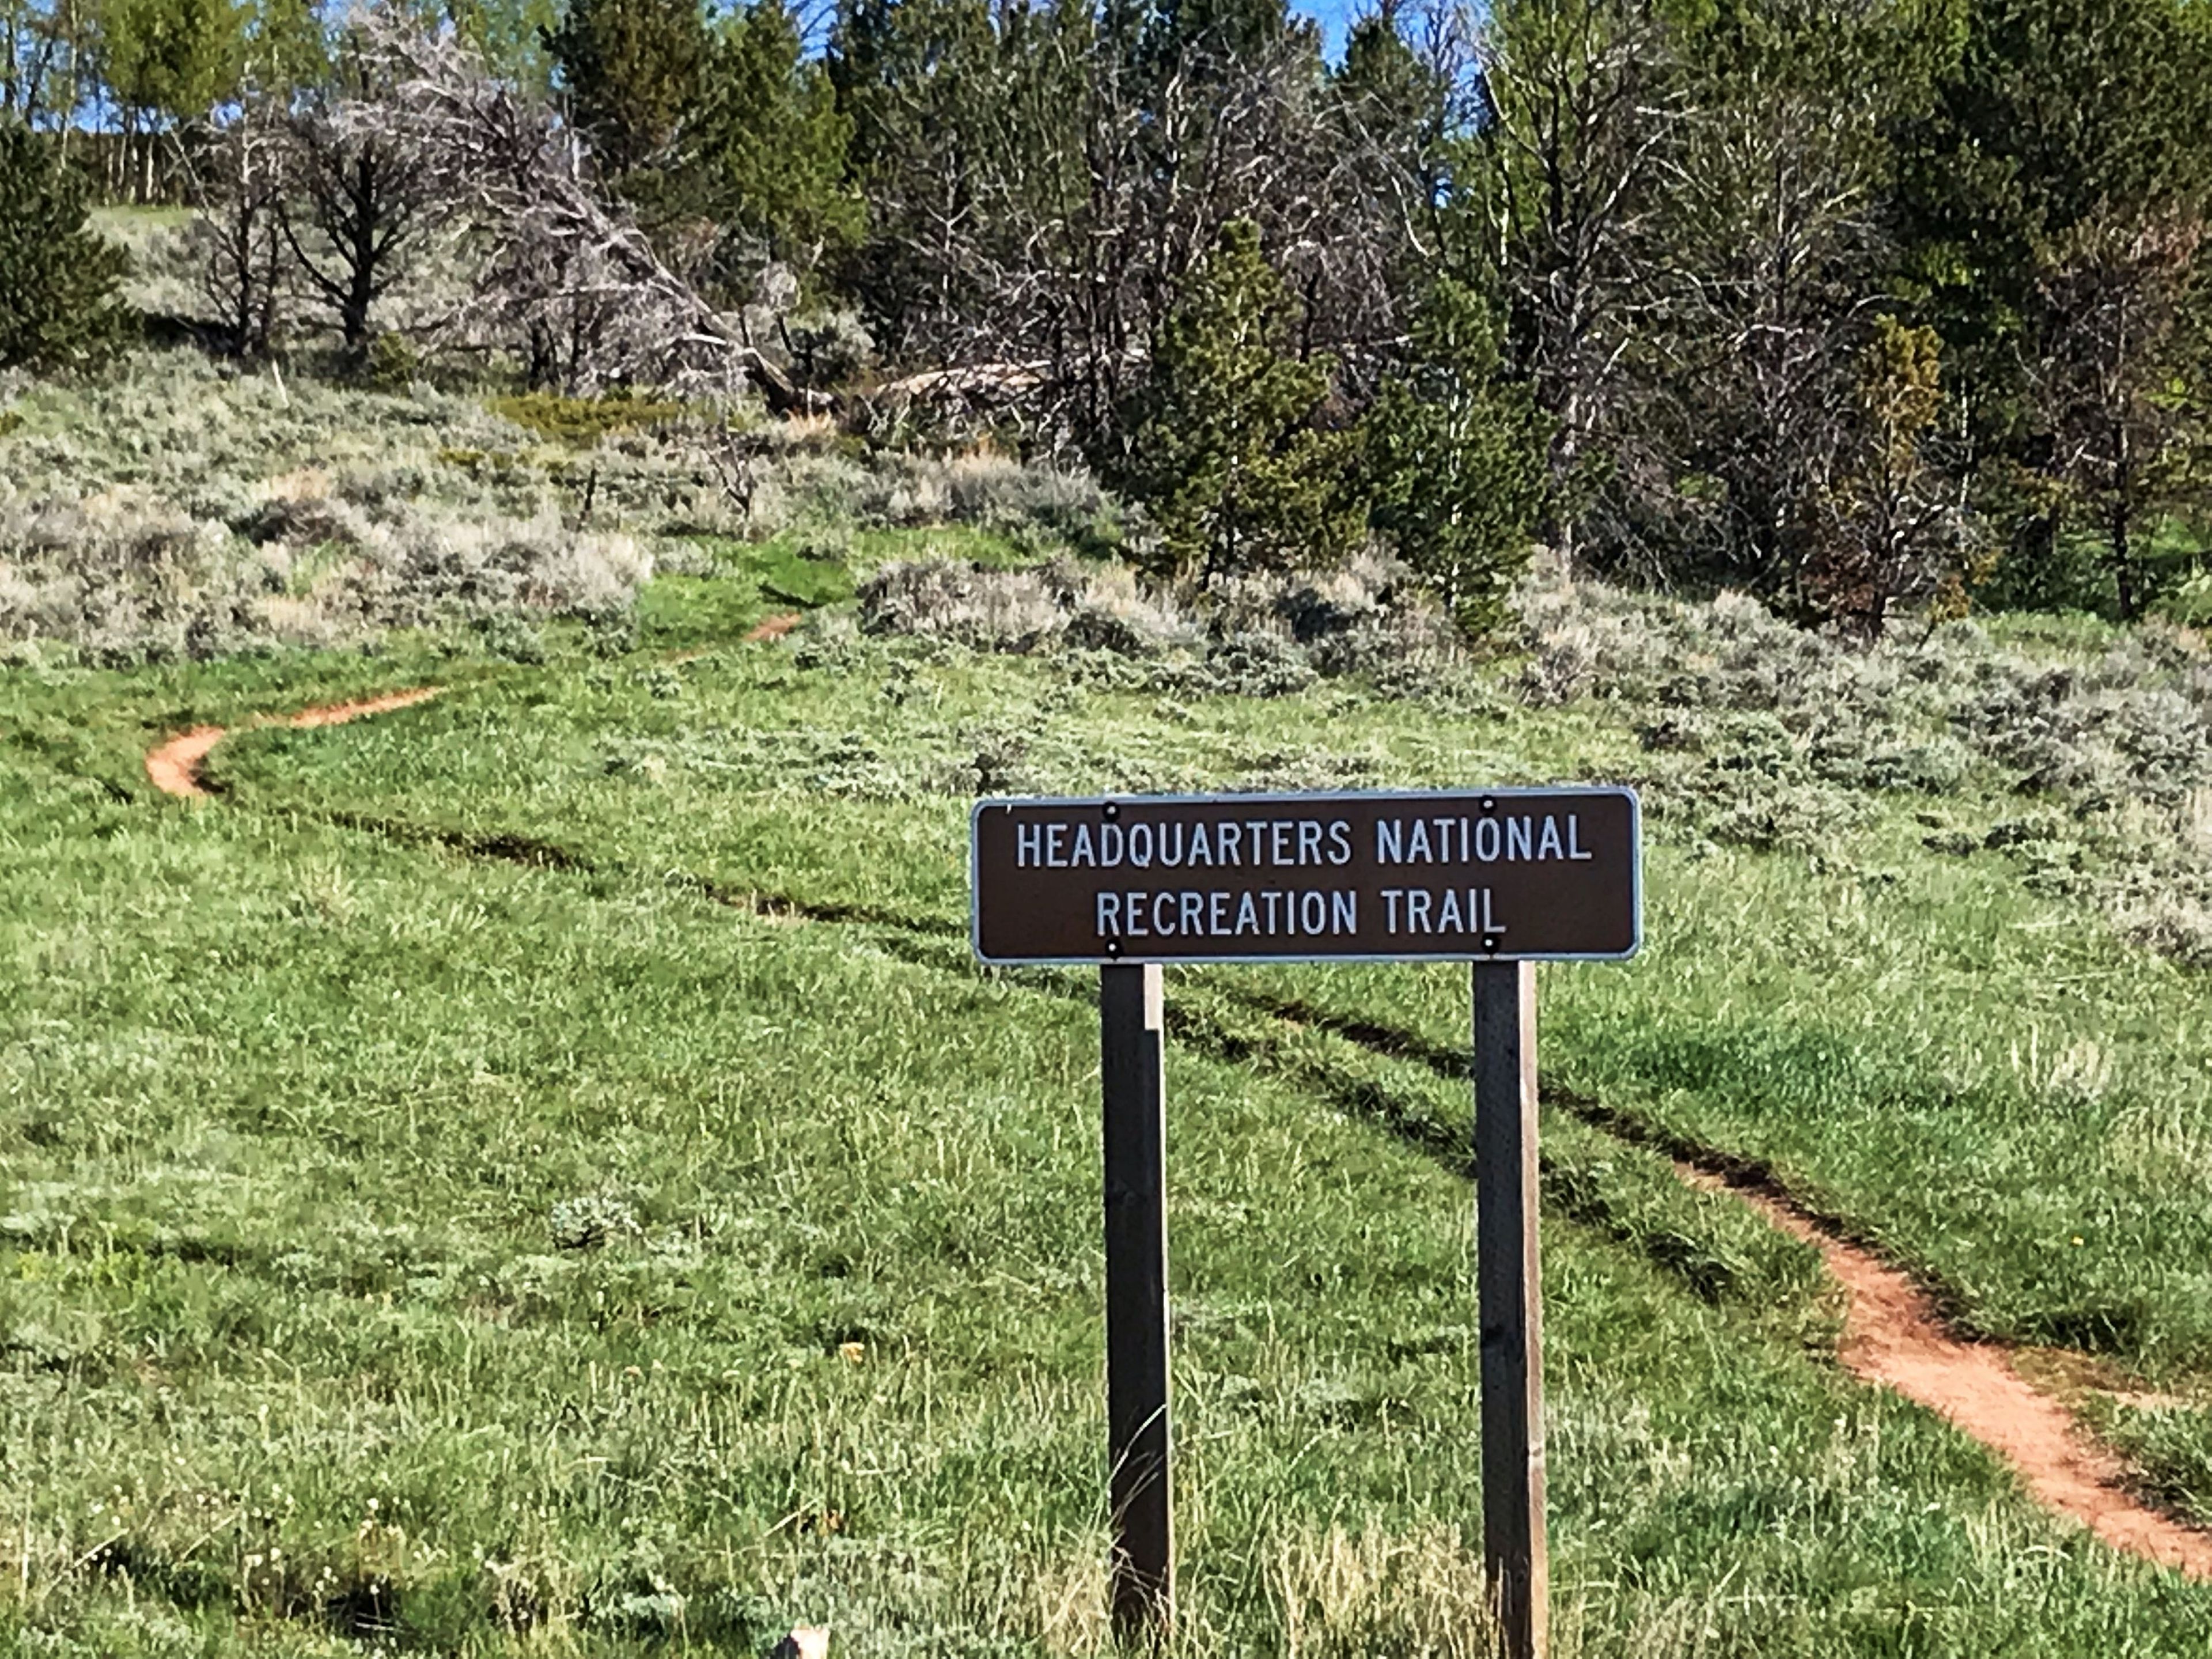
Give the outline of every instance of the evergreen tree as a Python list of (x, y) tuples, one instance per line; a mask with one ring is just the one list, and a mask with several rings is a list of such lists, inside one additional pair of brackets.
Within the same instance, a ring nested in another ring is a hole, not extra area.
[(544, 33), (544, 43), (573, 117), (591, 139), (604, 173), (617, 183), (649, 183), (635, 178), (672, 144), (699, 102), (713, 46), (700, 0), (569, 0), (558, 25)]
[(1387, 381), (1365, 424), (1373, 523), (1470, 635), (1488, 632), (1503, 619), (1506, 598), (1528, 560), (1534, 527), (1547, 502), (1549, 424), (1527, 388), (1502, 378), (1497, 320), (1483, 298), (1460, 282), (1445, 277), (1434, 283), (1417, 315), (1412, 339), (1412, 365)]
[(116, 349), (124, 335), (127, 317), (114, 295), (129, 264), (124, 253), (88, 228), (81, 183), (57, 163), (47, 141), (11, 118), (0, 117), (0, 292), (8, 297), (0, 308), (0, 368), (21, 365), (45, 369), (88, 366)]
[(726, 17), (714, 33), (702, 76), (702, 94), (682, 159), (684, 205), (757, 241), (765, 255), (807, 271), (857, 240), (865, 218), (862, 201), (846, 174), (852, 122), (840, 109), (824, 67), (806, 58), (796, 20), (781, 0), (756, 0)]
[(1257, 226), (1240, 219), (1227, 225), (1153, 338), (1150, 377), (1120, 474), (1125, 487), (1147, 507), (1163, 533), (1166, 573), (1205, 586), (1219, 577), (1325, 566), (1346, 555), (1359, 538), (1364, 516), (1352, 476), (1358, 444), (1352, 432), (1324, 430), (1317, 422), (1334, 366), (1326, 359), (1300, 360), (1291, 355), (1297, 310), (1280, 277), (1261, 252)]
[[(2077, 531), (2119, 545), (2106, 562), (2122, 609), (2132, 607), (2130, 522), (2166, 510), (2149, 472), (2129, 470), (2126, 440), (2109, 418), (2122, 404), (2148, 412), (2136, 393), (2172, 371), (2173, 296), (2189, 285), (2212, 174), (2212, 39), (2199, 9), (2184, 0), (1972, 0), (1926, 113), (1900, 125), (1901, 179), (1894, 205), (1908, 293), (1942, 335), (1982, 477), (1995, 483), (1985, 501), (2007, 532), (1996, 591), (2076, 605), (2091, 597), (2063, 581)], [(2098, 445), (2130, 483), (2084, 495), (2075, 444), (2102, 423)], [(2113, 319), (2132, 316), (2155, 325), (2108, 330)], [(2179, 267), (2170, 255), (2185, 242), (2191, 253)]]
[(1105, 13), (1108, 34), (1127, 44), (1130, 69), (1156, 105), (1165, 96), (1166, 82), (1196, 74), (1202, 79), (1218, 81), (1226, 66), (1260, 60), (1290, 43), (1308, 57), (1316, 79), (1320, 71), (1320, 34), (1316, 22), (1293, 15), (1285, 0), (1107, 0)]
[(248, 103), (258, 95), (284, 105), (297, 90), (317, 84), (331, 72), (331, 50), (313, 0), (246, 0), (241, 46), (240, 92)]
[(462, 39), (476, 49), (494, 75), (516, 87), (535, 94), (549, 89), (554, 66), (547, 37), (560, 27), (558, 0), (442, 0), (441, 10)]
[(1940, 420), (1945, 405), (1940, 339), (1932, 327), (1910, 325), (1883, 313), (1861, 356), (1855, 392), (1856, 435), (1828, 495), (1820, 544), (1808, 572), (1807, 587), (1818, 613), (1863, 640), (1878, 639), (1899, 601), (1926, 600), (1934, 617), (1964, 614), (1970, 584), (1986, 574), (1958, 477), (1939, 463)]

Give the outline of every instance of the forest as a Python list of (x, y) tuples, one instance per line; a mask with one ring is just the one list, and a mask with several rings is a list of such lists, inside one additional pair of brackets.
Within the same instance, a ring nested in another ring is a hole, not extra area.
[[(80, 367), (121, 337), (120, 258), (84, 228), (87, 201), (188, 204), (205, 306), (184, 326), (210, 351), (363, 376), (467, 375), (571, 395), (759, 390), (776, 410), (830, 414), (869, 444), (973, 441), (1085, 464), (1145, 513), (1138, 562), (1198, 587), (1245, 573), (1324, 568), (1379, 538), (1474, 631), (1491, 624), (1534, 542), (1598, 574), (1688, 592), (1744, 590), (1796, 619), (1870, 638), (1908, 613), (1936, 623), (1973, 607), (2195, 612), (2212, 603), (2201, 563), (2212, 440), (2206, 217), (2212, 155), (2212, 13), (2188, 0), (1506, 0), (1481, 13), (1445, 0), (1392, 4), (1354, 21), (1338, 55), (1281, 0), (842, 0), (819, 15), (766, 0), (714, 10), (684, 0), (471, 0), (436, 15), (385, 3), (335, 15), (298, 0), (4, 0), (0, 59), (0, 364)], [(409, 282), (434, 265), (453, 278), (444, 306), (402, 305)]]

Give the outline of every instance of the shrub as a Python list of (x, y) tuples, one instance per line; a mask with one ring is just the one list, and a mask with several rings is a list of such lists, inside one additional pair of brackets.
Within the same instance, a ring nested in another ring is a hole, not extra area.
[(2160, 954), (2195, 969), (2212, 969), (2212, 904), (2169, 893), (2122, 907), (2119, 918), (2123, 931), (2133, 940)]
[(1226, 225), (1217, 248), (1198, 269), (1152, 343), (1150, 380), (1132, 413), (1129, 454), (1121, 471), (1123, 484), (1150, 512), (1162, 531), (1163, 573), (1209, 586), (1221, 576), (1321, 567), (1339, 561), (1356, 545), (1364, 516), (1352, 473), (1358, 446), (1352, 434), (1323, 429), (1317, 419), (1334, 369), (1325, 360), (1299, 359), (1290, 351), (1297, 311), (1286, 287), (1261, 252), (1258, 228), (1246, 219)]
[(625, 606), (620, 609), (596, 611), (586, 616), (588, 647), (596, 657), (611, 658), (623, 656), (639, 648), (641, 635), (635, 606)]
[(85, 367), (111, 355), (123, 341), (126, 316), (115, 295), (128, 269), (128, 258), (88, 228), (81, 182), (58, 164), (45, 139), (11, 118), (0, 117), (0, 368), (21, 364), (44, 368)]
[(956, 766), (947, 781), (947, 793), (982, 796), (1033, 792), (1038, 782), (1030, 765), (1028, 734), (992, 726), (980, 726), (963, 731), (960, 735), (962, 744), (971, 751), (971, 757)]
[(686, 411), (681, 404), (620, 392), (594, 397), (569, 397), (546, 390), (493, 398), (488, 404), (493, 413), (547, 440), (581, 449), (592, 447), (611, 434), (641, 429), (678, 419)]
[(2200, 569), (2191, 574), (2160, 602), (2160, 612), (2174, 623), (2197, 627), (2212, 625), (2212, 569)]
[(1874, 788), (1941, 795), (1955, 793), (1965, 786), (1973, 759), (1963, 745), (1949, 738), (1941, 738), (1925, 743), (1900, 744), (1881, 748), (1867, 758), (1861, 775), (1865, 784)]
[(95, 660), (112, 664), (214, 654), (235, 647), (256, 631), (252, 607), (266, 584), (232, 552), (228, 532), (143, 489), (118, 489), (80, 499), (50, 497), (0, 507), (0, 636), (64, 638), (81, 647)]
[(1014, 570), (993, 570), (942, 559), (887, 564), (860, 586), (860, 623), (866, 632), (941, 637), (985, 650), (1024, 653), (1059, 647), (1111, 651), (1125, 656), (1146, 656), (1196, 643), (1200, 633), (1165, 600), (1145, 592), (1124, 567), (1089, 565), (1065, 554), (1039, 566)]
[(483, 648), (489, 653), (524, 665), (543, 665), (548, 656), (541, 634), (511, 611), (489, 612), (478, 623), (478, 633)]
[(1087, 474), (1047, 465), (1026, 464), (988, 449), (959, 454), (944, 465), (951, 517), (958, 521), (1001, 528), (1034, 525), (1066, 533), (1081, 530), (1103, 516), (1108, 508), (1104, 493)]
[(234, 528), (143, 486), (0, 501), (0, 638), (65, 640), (102, 662), (213, 656), (270, 641), (328, 644), (391, 628), (476, 621), (501, 613), (550, 613), (617, 628), (651, 562), (629, 537), (574, 533), (549, 510), (515, 520), (460, 518), (395, 499), (369, 507), (337, 496), (327, 477), (308, 471), (271, 482), (240, 511)]
[(566, 1250), (592, 1250), (616, 1239), (637, 1237), (643, 1232), (634, 1209), (621, 1199), (600, 1192), (565, 1199), (552, 1206), (548, 1217), (549, 1232), (556, 1249)]
[(876, 356), (876, 342), (857, 313), (847, 309), (815, 313), (792, 324), (788, 331), (795, 372), (805, 385), (815, 386), (833, 386), (850, 381), (872, 365)]
[(405, 392), (423, 374), (422, 356), (404, 334), (388, 330), (375, 336), (368, 347), (363, 373), (366, 383), (376, 390), (393, 393)]
[(863, 629), (869, 633), (939, 636), (984, 649), (1021, 652), (1034, 650), (1065, 629), (1068, 611), (1066, 589), (1042, 571), (992, 572), (942, 559), (886, 565), (860, 586), (859, 596)]
[(1832, 851), (1842, 833), (1865, 822), (1871, 814), (1863, 799), (1835, 791), (1801, 787), (1738, 787), (1704, 821), (1705, 832), (1715, 842), (1759, 850), (1815, 854)]
[(369, 556), (349, 565), (341, 592), (356, 605), (361, 619), (374, 625), (409, 626), (525, 610), (584, 619), (622, 608), (650, 574), (651, 560), (629, 536), (574, 532), (550, 511), (527, 520), (457, 520), (405, 511), (376, 529), (365, 550)]
[(1197, 612), (1146, 586), (1124, 565), (1091, 563), (1064, 555), (1037, 567), (995, 571), (942, 560), (884, 566), (860, 587), (860, 623), (869, 633), (943, 638), (988, 651), (1067, 653), (1074, 677), (1116, 688), (1200, 695), (1283, 696), (1302, 690), (1321, 675), (1364, 674), (1388, 696), (1426, 696), (1441, 690), (1464, 690), (1465, 659), (1441, 615), (1404, 582), (1402, 570), (1387, 560), (1366, 559), (1328, 577), (1249, 577), (1226, 583)]
[(1291, 696), (1311, 685), (1317, 673), (1307, 654), (1287, 635), (1261, 629), (1245, 629), (1231, 634), (1211, 647), (1201, 667), (1182, 677), (1182, 684), (1193, 690), (1257, 697)]

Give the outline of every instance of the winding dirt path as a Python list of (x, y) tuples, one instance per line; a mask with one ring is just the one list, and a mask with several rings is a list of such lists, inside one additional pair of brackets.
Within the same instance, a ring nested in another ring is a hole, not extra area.
[[(2187, 1526), (2152, 1508), (2130, 1489), (2127, 1466), (2091, 1437), (2068, 1406), (2022, 1376), (2012, 1352), (1999, 1344), (1964, 1341), (1949, 1331), (1928, 1296), (1905, 1274), (1863, 1247), (1841, 1237), (1776, 1186), (1740, 1179), (1677, 1158), (1674, 1168), (1686, 1183), (1729, 1194), (1759, 1212), (1771, 1224), (1819, 1250), (1849, 1299), (1839, 1359), (1855, 1376), (1888, 1388), (1937, 1413), (2014, 1466), (2039, 1504), (2082, 1525), (2108, 1545), (2201, 1580), (2212, 1580), (2212, 1534)], [(209, 724), (173, 735), (146, 752), (145, 770), (155, 787), (173, 797), (207, 798), (199, 768), (230, 728)], [(257, 717), (249, 725), (285, 724), (298, 729), (335, 725), (418, 704), (441, 694), (434, 685), (307, 708), (288, 716)], [(768, 617), (745, 636), (750, 641), (777, 638), (800, 619), (794, 614)]]
[(1737, 1184), (1678, 1160), (1676, 1169), (1685, 1181), (1708, 1190), (1728, 1192), (1756, 1210), (1778, 1229), (1820, 1250), (1829, 1272), (1845, 1289), (1849, 1304), (1838, 1358), (1848, 1370), (1936, 1412), (2013, 1465), (2037, 1502), (2087, 1528), (2106, 1543), (2200, 1580), (2212, 1580), (2212, 1536), (2150, 1508), (2130, 1489), (2126, 1465), (2091, 1437), (2065, 1404), (2037, 1389), (2017, 1370), (2012, 1352), (1998, 1344), (1963, 1341), (1947, 1328), (1929, 1297), (1905, 1275), (1865, 1249), (1840, 1237), (1782, 1194), (1769, 1187)]
[[(207, 724), (173, 736), (147, 751), (144, 766), (149, 781), (161, 792), (178, 798), (205, 799), (210, 793), (201, 780), (200, 769), (208, 755), (231, 729)], [(417, 704), (440, 695), (444, 688), (433, 686), (411, 689), (373, 698), (312, 707), (288, 717), (256, 717), (249, 725), (283, 724), (298, 729), (337, 725)]]
[(803, 619), (801, 612), (793, 611), (773, 615), (761, 621), (743, 636), (743, 642), (753, 642), (777, 639), (790, 632)]

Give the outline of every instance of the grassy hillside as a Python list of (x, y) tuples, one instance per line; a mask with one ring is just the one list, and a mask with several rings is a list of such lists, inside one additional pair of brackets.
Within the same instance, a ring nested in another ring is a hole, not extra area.
[[(600, 532), (559, 521), (568, 474), (531, 462), (560, 538), (621, 535), (659, 568), (629, 605), (453, 585), (411, 514), (505, 513), (468, 495), (425, 391), (428, 507), (346, 482), (273, 492), (313, 439), (263, 424), (227, 466), (248, 514), (302, 495), (342, 505), (253, 540), (206, 508), (210, 568), (283, 546), (317, 632), (286, 635), (255, 587), (223, 641), (190, 629), (213, 579), (182, 580), (128, 625), (29, 607), (0, 682), (0, 1633), (26, 1654), (755, 1651), (793, 1621), (831, 1622), (840, 1655), (1097, 1652), (1104, 1544), (1094, 985), (1085, 974), (979, 970), (963, 939), (965, 803), (977, 792), (1630, 779), (1651, 809), (1647, 953), (1633, 964), (1543, 970), (1548, 1425), (1561, 1649), (1570, 1655), (2198, 1655), (2212, 1632), (2212, 1592), (2113, 1553), (2033, 1508), (1983, 1449), (1833, 1363), (1834, 1304), (1811, 1253), (1672, 1172), (1674, 1146), (1752, 1162), (1926, 1279), (1966, 1327), (2039, 1346), (2172, 1503), (2212, 1518), (2212, 1273), (2207, 661), (2188, 635), (2004, 623), (1841, 652), (1731, 603), (1698, 607), (1540, 581), (1513, 652), (1481, 662), (1447, 652), (1376, 573), (1243, 595), (1212, 633), (1073, 555), (1103, 506), (1006, 464), (856, 458), (810, 437), (778, 465), (817, 492), (748, 539), (638, 490)], [(1181, 1546), (1194, 1652), (1476, 1652), (1477, 1416), (1462, 971), (1405, 969), (1176, 971), (1169, 1084)], [(155, 736), (208, 721), (235, 725), (196, 805), (155, 797), (140, 764)], [(437, 701), (342, 729), (247, 727), (254, 714), (422, 684)], [(678, 468), (680, 433), (577, 450), (615, 479)], [(0, 459), (83, 447), (109, 417), (82, 408), (0, 440)], [(9, 556), (50, 599), (81, 541)], [(748, 641), (760, 618), (804, 607), (792, 633)], [(199, 474), (157, 453), (140, 488)]]

